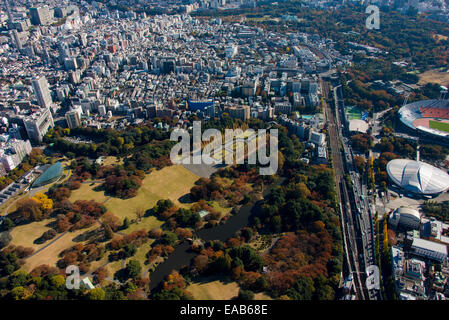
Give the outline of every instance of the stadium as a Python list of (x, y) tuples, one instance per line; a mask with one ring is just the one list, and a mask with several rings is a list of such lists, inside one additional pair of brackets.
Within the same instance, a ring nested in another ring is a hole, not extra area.
[(449, 189), (449, 175), (445, 172), (429, 164), (419, 161), (404, 159), (396, 159), (388, 162), (386, 169), (390, 180), (400, 188), (412, 193), (420, 195), (437, 195)]
[[(445, 143), (449, 143), (449, 100), (439, 99), (433, 100), (426, 100), (414, 102), (403, 106), (399, 111), (400, 121), (407, 127), (417, 134), (433, 138), (437, 137), (443, 139)], [(440, 140), (435, 142), (444, 142)]]

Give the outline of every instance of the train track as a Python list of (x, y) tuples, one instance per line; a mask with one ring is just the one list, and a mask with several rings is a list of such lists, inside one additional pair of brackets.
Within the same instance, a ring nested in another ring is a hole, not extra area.
[(325, 113), (328, 125), (327, 127), (329, 135), (333, 166), (337, 188), (337, 193), (341, 207), (341, 219), (345, 250), (349, 274), (353, 274), (354, 284), (354, 288), (356, 295), (359, 300), (365, 300), (365, 292), (363, 283), (360, 275), (361, 273), (359, 269), (356, 231), (354, 227), (353, 214), (351, 207), (350, 199), (345, 179), (345, 174), (346, 172), (340, 147), (340, 143), (339, 126), (330, 106), (326, 100), (329, 94), (329, 85), (326, 81), (322, 81), (323, 96), (325, 97), (324, 101)]

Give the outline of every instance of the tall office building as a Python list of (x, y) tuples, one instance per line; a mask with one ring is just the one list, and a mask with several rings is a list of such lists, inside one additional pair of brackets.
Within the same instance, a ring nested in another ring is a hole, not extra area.
[(240, 119), (244, 121), (250, 118), (250, 107), (247, 105), (242, 105), (238, 106), (230, 106), (225, 108), (225, 112), (228, 112), (230, 116), (231, 117)]
[(78, 127), (81, 125), (80, 113), (76, 110), (71, 110), (65, 114), (65, 119), (66, 117), (67, 124), (70, 129)]
[(13, 42), (15, 45), (17, 49), (21, 50), (22, 48), (22, 42), (19, 35), (18, 31), (15, 28), (14, 30), (10, 31), (10, 35), (13, 40)]
[(26, 156), (30, 154), (32, 149), (31, 145), (29, 140), (23, 141), (25, 140), (9, 139), (8, 143), (2, 143), (0, 151), (0, 162), (5, 170), (8, 172), (12, 170), (18, 166)]
[(36, 142), (41, 143), (43, 139), (49, 128), (54, 127), (53, 117), (52, 116), (49, 108), (41, 108), (39, 111), (27, 116), (23, 117), (23, 121), (26, 131), (28, 135), (31, 140)]
[(48, 83), (45, 77), (43, 76), (32, 80), (32, 85), (39, 104), (41, 107), (45, 108), (49, 108), (51, 105), (53, 101), (52, 100), (50, 91), (48, 87)]
[(43, 6), (45, 7), (38, 7), (30, 8), (31, 20), (31, 22), (35, 25), (45, 25), (52, 21), (53, 17), (53, 13), (48, 6)]

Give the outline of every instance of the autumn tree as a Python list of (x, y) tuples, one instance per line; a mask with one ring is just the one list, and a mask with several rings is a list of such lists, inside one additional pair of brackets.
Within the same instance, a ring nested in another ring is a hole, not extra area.
[(145, 210), (141, 207), (139, 207), (135, 209), (135, 211), (136, 219), (137, 223), (141, 221), (145, 213)]
[(105, 279), (106, 279), (108, 275), (108, 270), (103, 267), (101, 267), (95, 271), (95, 277), (96, 281), (100, 284), (102, 284)]
[(107, 227), (106, 226), (110, 227), (113, 231), (117, 231), (120, 225), (119, 218), (112, 213), (108, 211), (101, 217), (101, 221), (103, 225), (103, 226)]
[(193, 235), (191, 231), (189, 229), (183, 228), (177, 227), (179, 228), (176, 228), (175, 232), (181, 240), (182, 239), (191, 238)]
[(163, 289), (166, 290), (171, 290), (175, 288), (184, 289), (185, 289), (186, 285), (186, 283), (183, 277), (176, 271), (172, 271), (172, 273), (171, 274), (167, 276), (166, 280), (163, 284)]
[(42, 220), (43, 216), (41, 208), (41, 203), (38, 201), (32, 198), (27, 198), (29, 199), (22, 199), (17, 202), (17, 213), (26, 220), (29, 221), (38, 221)]
[(53, 200), (48, 198), (48, 196), (42, 193), (36, 193), (32, 199), (35, 200), (40, 203), (40, 210), (41, 208), (42, 212), (46, 212), (50, 211), (53, 207)]

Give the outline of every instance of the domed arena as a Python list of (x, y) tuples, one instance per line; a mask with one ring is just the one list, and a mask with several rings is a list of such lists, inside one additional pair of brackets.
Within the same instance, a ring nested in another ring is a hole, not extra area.
[(444, 192), (449, 189), (449, 175), (444, 171), (424, 162), (405, 159), (396, 159), (389, 162), (386, 169), (389, 177), (392, 182), (404, 190), (417, 194), (428, 195), (435, 195)]

